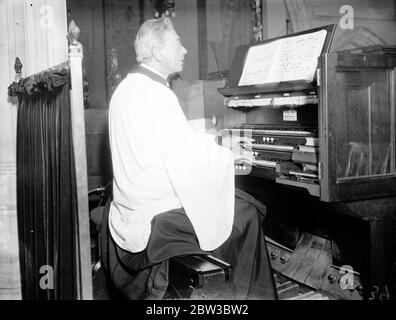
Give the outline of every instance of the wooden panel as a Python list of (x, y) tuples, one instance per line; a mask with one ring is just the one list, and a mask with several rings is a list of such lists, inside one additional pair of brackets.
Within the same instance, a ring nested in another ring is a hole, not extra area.
[(180, 104), (187, 119), (190, 123), (193, 128), (204, 133), (205, 127), (204, 99), (203, 92), (203, 82), (198, 80), (196, 81), (191, 81), (180, 80), (172, 82), (172, 88), (178, 98)]
[[(374, 220), (390, 220), (394, 219), (395, 214), (396, 210), (396, 197), (383, 197), (385, 198), (371, 199), (367, 199), (349, 202), (342, 203), (342, 206), (346, 205), (344, 206), (349, 210), (342, 213), (358, 217), (367, 221)], [(335, 205), (338, 206), (338, 204)]]
[(382, 176), (366, 178), (347, 179), (338, 181), (336, 190), (337, 194), (337, 199), (340, 201), (347, 201), (351, 199), (364, 199), (368, 197), (385, 197), (396, 193), (396, 179), (395, 175), (390, 175), (388, 176)]
[[(394, 161), (394, 143), (395, 107), (392, 96), (394, 95), (389, 71), (396, 62), (391, 58), (379, 55), (367, 56), (341, 53), (339, 54), (330, 54), (322, 60), (322, 69), (324, 75), (321, 87), (320, 118), (320, 143), (322, 168), (323, 172), (321, 186), (321, 199), (327, 201), (361, 199), (367, 197), (377, 197), (395, 194), (396, 178), (393, 165)], [(379, 181), (384, 181), (376, 187)]]
[[(389, 154), (390, 134), (390, 125), (394, 122), (390, 118), (389, 88), (386, 79), (386, 72), (382, 70), (371, 71), (367, 70), (356, 72), (356, 70), (343, 72), (342, 78), (344, 82), (344, 89), (340, 94), (345, 95), (344, 106), (339, 109), (343, 125), (339, 128), (343, 131), (338, 132), (337, 141), (337, 177), (356, 176), (389, 173), (389, 166), (385, 165), (383, 173), (381, 163), (384, 161), (389, 162), (389, 157), (385, 156)], [(363, 156), (360, 160), (345, 156), (352, 153), (352, 148), (358, 148), (363, 149), (355, 156)], [(350, 162), (355, 162), (355, 168), (350, 167)]]
[(207, 122), (206, 127), (207, 130), (219, 130), (224, 128), (224, 119), (226, 110), (225, 103), (223, 96), (219, 93), (217, 89), (225, 86), (225, 80), (207, 80), (209, 81), (204, 81), (204, 85), (203, 89), (205, 110), (205, 118)]
[(249, 43), (253, 40), (252, 17), (251, 1), (240, 1), (236, 0), (228, 1), (212, 0), (207, 2), (206, 18), (207, 22), (207, 46), (208, 50), (207, 63), (207, 69), (209, 73), (229, 70), (235, 50), (240, 45)]
[(198, 46), (199, 54), (198, 52), (199, 58), (199, 79), (206, 79), (208, 74), (208, 58), (207, 27), (207, 13), (206, 15), (207, 5), (206, 0), (197, 0), (198, 12)]
[(104, 18), (103, 5), (102, 1), (94, 0), (83, 1), (73, 0), (67, 0), (68, 24), (73, 19), (80, 28), (80, 35), (79, 40), (82, 44), (84, 48), (84, 53), (83, 64), (87, 74), (88, 86), (88, 103), (90, 108), (97, 108), (102, 109), (107, 108), (106, 91), (105, 53), (104, 24)]
[(108, 126), (108, 110), (93, 110), (85, 110), (86, 142), (87, 140), (87, 162), (88, 184), (88, 189), (90, 190), (95, 188), (98, 186), (105, 186), (108, 182), (112, 180), (112, 173), (111, 156), (109, 143)]
[(394, 219), (390, 220), (376, 220), (370, 221), (370, 272), (369, 276), (370, 278), (369, 282), (374, 286), (379, 286), (379, 293), (385, 293), (385, 285), (391, 290), (393, 291), (392, 281), (393, 268), (392, 263), (394, 263), (394, 249), (395, 247), (394, 242), (395, 236)]
[(215, 132), (224, 128), (230, 128), (246, 122), (246, 113), (225, 107), (224, 97), (218, 92), (218, 88), (223, 88), (225, 85), (225, 80), (207, 80), (189, 81), (181, 80), (173, 82), (173, 89), (186, 116), (190, 123), (194, 128), (203, 132), (209, 130)]
[(223, 96), (218, 92), (218, 88), (224, 87), (226, 81), (222, 80), (212, 80), (184, 81), (173, 81), (173, 89), (186, 116), (192, 126), (201, 132), (210, 131), (214, 133), (224, 128), (225, 118), (228, 125), (231, 121), (233, 116), (229, 115), (225, 116), (226, 110)]
[(154, 7), (155, 0), (139, 0), (139, 1), (144, 3), (142, 3), (143, 11), (141, 17), (142, 17), (144, 21), (148, 19), (150, 19), (154, 18), (155, 14), (155, 5)]
[(182, 79), (187, 80), (192, 80), (201, 79), (199, 72), (199, 61), (200, 63), (199, 53), (200, 47), (199, 42), (200, 36), (204, 33), (200, 31), (198, 24), (197, 0), (177, 0), (175, 7), (175, 17), (172, 18), (174, 25), (176, 31), (180, 37), (183, 45), (186, 48), (187, 52), (184, 63), (183, 70), (180, 74)]

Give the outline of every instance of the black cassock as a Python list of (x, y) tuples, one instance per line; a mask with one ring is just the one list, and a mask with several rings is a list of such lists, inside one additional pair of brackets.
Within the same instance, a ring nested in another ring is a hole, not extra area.
[[(210, 254), (225, 261), (230, 264), (233, 271), (233, 279), (238, 299), (277, 299), (276, 292), (262, 226), (266, 213), (266, 207), (254, 198), (241, 190), (235, 189), (235, 212), (233, 228), (230, 236), (219, 248), (210, 252), (202, 251), (200, 247), (192, 225), (183, 209), (176, 209), (156, 215), (153, 219), (151, 225), (151, 234), (146, 249), (138, 253), (131, 253), (120, 248), (111, 237), (108, 228), (109, 200), (105, 209), (104, 228), (102, 226), (102, 263), (117, 289), (128, 299), (162, 299), (168, 285), (168, 259), (175, 256), (194, 254)], [(155, 81), (167, 86), (167, 82), (158, 75), (143, 67), (137, 65), (131, 72), (143, 73)]]
[(107, 222), (110, 200), (106, 206), (105, 211), (104, 229), (102, 227), (102, 263), (116, 288), (128, 299), (162, 299), (165, 293), (168, 285), (169, 258), (180, 255), (197, 254), (210, 254), (225, 261), (230, 264), (233, 271), (233, 280), (236, 290), (236, 299), (262, 299), (271, 300), (277, 298), (271, 267), (262, 226), (266, 213), (266, 207), (260, 202), (242, 190), (236, 189), (235, 196), (235, 212), (233, 228), (230, 237), (216, 250), (209, 252), (201, 250), (192, 225), (183, 209), (176, 209), (156, 215), (152, 220), (150, 237), (146, 249), (138, 253), (131, 253), (120, 248), (110, 236)]

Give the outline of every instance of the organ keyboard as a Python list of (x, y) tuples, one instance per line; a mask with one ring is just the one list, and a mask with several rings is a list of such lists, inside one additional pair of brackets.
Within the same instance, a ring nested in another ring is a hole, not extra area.
[[(247, 137), (250, 142), (243, 143), (241, 147), (250, 153), (250, 157), (242, 157), (235, 162), (235, 171), (237, 175), (252, 175), (271, 179), (281, 184), (304, 188), (312, 195), (320, 197), (320, 183), (321, 165), (319, 157), (318, 113), (320, 98), (318, 86), (320, 78), (316, 75), (317, 57), (312, 60), (307, 60), (302, 68), (300, 58), (291, 57), (288, 49), (280, 50), (280, 59), (275, 54), (270, 63), (281, 64), (272, 66), (265, 72), (255, 59), (249, 60), (249, 55), (253, 50), (265, 52), (267, 42), (238, 47), (231, 68), (230, 76), (226, 83), (225, 87), (217, 90), (224, 96), (226, 108), (244, 114), (238, 118), (246, 121), (232, 127), (227, 127), (227, 110), (225, 114), (225, 125), (224, 134)], [(313, 29), (293, 35), (267, 40), (272, 48), (277, 45), (286, 47), (296, 41), (296, 51), (292, 54), (303, 59), (307, 59), (306, 46), (312, 46), (312, 52), (317, 52), (318, 56), (329, 51), (335, 27), (331, 25), (325, 27)], [(303, 37), (305, 42), (303, 46), (297, 44)], [(276, 82), (283, 77), (288, 80)], [(250, 61), (256, 61), (256, 65), (252, 65)], [(263, 64), (270, 62), (262, 60)]]
[[(315, 128), (284, 126), (275, 126), (261, 124), (253, 125), (241, 125), (239, 128), (225, 129), (226, 133), (235, 137), (244, 137), (248, 138), (248, 142), (241, 144), (242, 148), (250, 153), (250, 157), (246, 158), (238, 159), (235, 163), (236, 174), (251, 174), (271, 178), (275, 178), (278, 183), (290, 184), (306, 188), (311, 194), (319, 196), (319, 165), (318, 136)], [(274, 172), (267, 172), (271, 170)]]
[[(273, 179), (278, 183), (290, 185), (307, 189), (312, 195), (320, 196), (320, 170), (318, 124), (318, 106), (320, 99), (318, 87), (318, 78), (316, 74), (317, 58), (309, 59), (305, 52), (308, 46), (318, 54), (328, 52), (336, 26), (332, 25), (311, 30), (297, 34), (268, 40), (271, 48), (280, 46), (279, 56), (275, 55), (268, 61), (257, 62), (255, 58), (248, 60), (252, 51), (265, 52), (267, 42), (239, 47), (234, 57), (229, 77), (224, 88), (217, 89), (224, 97), (226, 108), (243, 114), (245, 122), (232, 127), (227, 127), (227, 110), (225, 114), (225, 125), (224, 134), (247, 137), (249, 142), (242, 143), (241, 147), (250, 153), (250, 157), (242, 157), (235, 162), (236, 175), (250, 175)], [(269, 69), (264, 72), (260, 63), (274, 63)], [(297, 51), (290, 54), (288, 47), (294, 43)], [(304, 60), (306, 65), (301, 66), (300, 58)], [(276, 82), (283, 77), (288, 80)], [(305, 41), (304, 46), (298, 41)], [(269, 57), (274, 53), (268, 52)]]

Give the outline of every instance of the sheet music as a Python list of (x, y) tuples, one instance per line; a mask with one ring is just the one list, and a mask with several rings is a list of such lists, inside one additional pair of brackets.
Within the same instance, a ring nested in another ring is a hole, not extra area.
[(263, 45), (252, 47), (249, 49), (242, 74), (239, 82), (239, 86), (246, 85), (251, 85), (298, 80), (312, 81), (313, 80), (317, 64), (317, 60), (322, 50), (327, 33), (325, 29), (316, 32), (277, 40)]
[(274, 41), (264, 45), (251, 47), (248, 52), (244, 67), (239, 83), (239, 85), (247, 85), (263, 83), (267, 83), (272, 68), (278, 52), (280, 43), (278, 41)]

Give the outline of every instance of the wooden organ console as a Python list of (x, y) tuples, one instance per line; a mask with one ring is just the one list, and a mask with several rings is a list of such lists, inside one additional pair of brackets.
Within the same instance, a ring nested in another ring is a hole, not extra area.
[[(273, 268), (278, 280), (279, 290), (289, 287), (288, 299), (296, 283), (327, 294), (330, 298), (351, 300), (368, 299), (394, 299), (395, 290), (395, 237), (394, 220), (396, 207), (395, 120), (395, 77), (396, 57), (382, 48), (365, 48), (336, 52), (329, 52), (336, 25), (330, 25), (236, 48), (228, 79), (175, 83), (175, 91), (189, 120), (207, 119), (202, 125), (207, 130), (221, 131), (225, 134), (250, 138), (242, 146), (251, 156), (236, 160), (236, 185), (257, 197), (267, 205), (269, 212), (264, 225)], [(303, 298), (305, 293), (300, 291), (294, 298)]]

